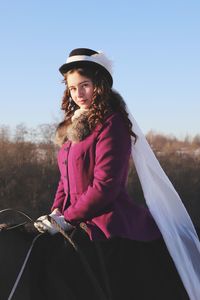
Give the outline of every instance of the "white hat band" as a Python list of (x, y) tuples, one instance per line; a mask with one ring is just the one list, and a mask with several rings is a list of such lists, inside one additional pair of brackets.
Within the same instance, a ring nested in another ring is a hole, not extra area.
[(68, 57), (66, 63), (69, 63), (79, 61), (88, 61), (96, 63), (102, 66), (112, 75), (112, 62), (108, 59), (104, 53), (100, 52), (101, 53), (94, 54), (90, 56), (84, 55), (76, 55)]

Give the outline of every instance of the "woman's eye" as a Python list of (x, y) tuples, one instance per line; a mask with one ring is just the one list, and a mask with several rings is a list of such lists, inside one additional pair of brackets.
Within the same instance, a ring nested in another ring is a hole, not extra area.
[(73, 87), (72, 87), (68, 90), (73, 91), (76, 89)]

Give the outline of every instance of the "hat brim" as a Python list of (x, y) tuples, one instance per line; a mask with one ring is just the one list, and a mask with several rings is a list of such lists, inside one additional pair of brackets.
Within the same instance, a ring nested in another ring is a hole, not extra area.
[(97, 63), (90, 61), (73, 61), (75, 62), (71, 62), (63, 64), (59, 69), (59, 70), (62, 75), (66, 73), (72, 69), (75, 68), (84, 67), (88, 67), (88, 66), (95, 69), (101, 69), (104, 73), (108, 80), (111, 87), (112, 87), (113, 83), (113, 79), (110, 73), (101, 65)]

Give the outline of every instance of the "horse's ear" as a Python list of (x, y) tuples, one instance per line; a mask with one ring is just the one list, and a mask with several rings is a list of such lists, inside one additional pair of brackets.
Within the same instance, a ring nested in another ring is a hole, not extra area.
[(1, 224), (0, 225), (0, 231), (5, 230), (9, 227), (9, 225), (4, 223), (3, 223)]

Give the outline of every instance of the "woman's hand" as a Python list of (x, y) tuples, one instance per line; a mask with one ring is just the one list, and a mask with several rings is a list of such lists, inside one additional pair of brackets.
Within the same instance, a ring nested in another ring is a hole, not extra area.
[(64, 216), (59, 212), (59, 213), (52, 214), (54, 213), (52, 213), (48, 216), (52, 216), (50, 217), (53, 218), (60, 227), (65, 231), (69, 231), (75, 228), (74, 227), (74, 226), (67, 222), (65, 220)]
[(51, 235), (53, 235), (58, 232), (57, 231), (53, 225), (48, 221), (48, 215), (44, 215), (40, 217), (34, 222), (35, 229), (36, 228), (40, 233), (44, 233), (48, 231)]
[(62, 215), (59, 209), (57, 208), (56, 208), (52, 211), (51, 215), (55, 215), (53, 214), (58, 215)]
[[(35, 228), (41, 233), (48, 232), (52, 235), (53, 235), (59, 231), (55, 228), (55, 227), (48, 219), (48, 215), (44, 215), (40, 217), (34, 223)], [(49, 216), (53, 218), (63, 230), (68, 231), (72, 230), (75, 227), (65, 221), (64, 217), (59, 210), (60, 209), (54, 209), (52, 213)]]

